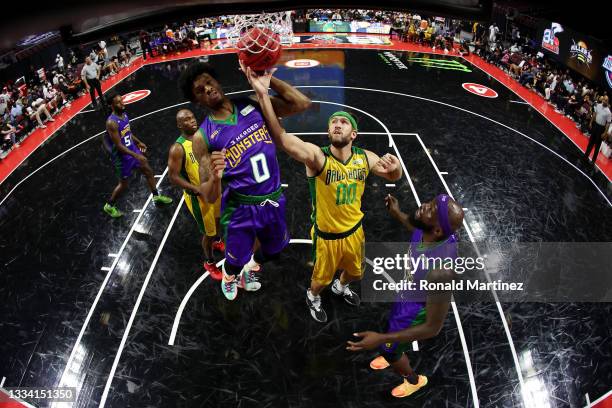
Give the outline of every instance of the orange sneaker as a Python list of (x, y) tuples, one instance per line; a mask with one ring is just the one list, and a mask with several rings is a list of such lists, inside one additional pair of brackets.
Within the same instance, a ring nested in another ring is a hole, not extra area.
[(418, 384), (411, 384), (405, 378), (403, 383), (394, 388), (391, 392), (392, 395), (397, 398), (401, 398), (406, 397), (411, 395), (426, 385), (428, 381), (426, 377), (422, 375), (418, 375)]
[(213, 280), (220, 281), (222, 278), (222, 274), (221, 270), (217, 267), (215, 263), (209, 263), (205, 261), (203, 263), (203, 267), (208, 273), (209, 271), (210, 276)]
[(374, 370), (381, 370), (386, 368), (390, 365), (386, 359), (382, 356), (379, 356), (370, 362), (370, 367)]
[(215, 251), (217, 251), (223, 253), (225, 252), (225, 245), (223, 241), (221, 240), (217, 241), (214, 241), (212, 245), (212, 249)]

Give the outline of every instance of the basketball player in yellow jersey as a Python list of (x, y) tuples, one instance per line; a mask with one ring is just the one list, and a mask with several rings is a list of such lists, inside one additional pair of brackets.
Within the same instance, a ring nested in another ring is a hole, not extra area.
[(337, 270), (342, 270), (340, 277), (333, 282), (332, 292), (343, 297), (347, 303), (356, 306), (361, 302), (358, 295), (349, 288), (349, 283), (362, 279), (365, 238), (362, 226), (363, 213), (361, 209), (361, 198), (364, 192), (366, 179), (370, 172), (391, 181), (401, 179), (402, 172), (399, 160), (391, 154), (386, 154), (382, 158), (370, 151), (352, 146), (358, 131), (356, 120), (349, 113), (340, 111), (332, 114), (328, 122), (328, 133), (331, 146), (321, 147), (305, 142), (294, 135), (286, 133), (280, 124), (272, 106), (268, 92), (269, 83), (273, 70), (259, 77), (247, 68), (247, 77), (256, 93), (274, 142), (296, 160), (305, 164), (310, 186), (313, 209), (312, 219), (313, 223), (313, 247), (315, 255), (313, 272), (310, 287), (307, 291), (307, 301), (312, 317), (319, 322), (327, 322), (327, 316), (321, 304), (320, 292), (331, 283)]
[(183, 109), (178, 112), (176, 117), (178, 129), (181, 131), (181, 135), (171, 147), (169, 152), (168, 165), (170, 181), (175, 185), (182, 188), (184, 192), (185, 204), (195, 220), (202, 235), (202, 246), (205, 258), (203, 266), (213, 279), (221, 280), (222, 274), (214, 262), (213, 250), (224, 251), (224, 245), (222, 241), (214, 241), (217, 235), (220, 212), (220, 198), (212, 205), (207, 203), (199, 193), (200, 182), (199, 177), (199, 165), (192, 151), (192, 139), (199, 127), (198, 123), (194, 115), (190, 110)]

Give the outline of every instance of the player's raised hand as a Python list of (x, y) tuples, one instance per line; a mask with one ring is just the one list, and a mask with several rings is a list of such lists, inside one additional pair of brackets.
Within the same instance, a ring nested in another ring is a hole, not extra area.
[(350, 351), (356, 351), (371, 350), (379, 346), (384, 343), (384, 337), (379, 333), (371, 331), (367, 331), (353, 334), (356, 337), (361, 337), (361, 340), (357, 341), (347, 341), (347, 345), (346, 349)]
[(258, 96), (267, 94), (271, 79), (277, 68), (274, 68), (267, 70), (261, 75), (259, 75), (249, 67), (245, 66), (243, 62), (239, 61), (241, 69), (245, 74), (250, 84)]
[(388, 153), (383, 156), (379, 160), (376, 165), (378, 166), (382, 173), (391, 173), (397, 170), (400, 166), (399, 159), (395, 156), (389, 153)]
[(397, 199), (398, 198), (396, 198), (390, 194), (388, 194), (385, 198), (385, 205), (389, 212), (394, 213), (392, 212), (397, 212), (399, 209), (399, 203)]
[(223, 172), (225, 168), (225, 156), (226, 150), (222, 149), (221, 151), (215, 151), (211, 153), (210, 158), (210, 167), (211, 175), (214, 180), (219, 180), (222, 178)]

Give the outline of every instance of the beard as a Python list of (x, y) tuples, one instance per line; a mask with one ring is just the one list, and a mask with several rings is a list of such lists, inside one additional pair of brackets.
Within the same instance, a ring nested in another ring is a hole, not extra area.
[(433, 227), (426, 224), (419, 220), (415, 218), (415, 212), (409, 214), (409, 221), (415, 228), (420, 229), (427, 232), (432, 231)]
[(344, 148), (346, 146), (351, 142), (351, 138), (349, 137), (351, 136), (340, 139), (334, 139), (334, 138), (330, 136), (331, 145), (338, 149)]

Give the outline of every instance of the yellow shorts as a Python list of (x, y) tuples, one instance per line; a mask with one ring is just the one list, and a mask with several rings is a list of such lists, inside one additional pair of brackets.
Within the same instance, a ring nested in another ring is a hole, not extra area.
[(357, 278), (361, 278), (363, 274), (363, 265), (365, 248), (365, 238), (362, 225), (356, 231), (349, 236), (344, 238), (333, 240), (326, 240), (316, 236), (314, 232), (314, 227), (311, 231), (313, 242), (314, 267), (312, 276), (312, 280), (321, 285), (329, 285), (331, 282), (337, 270), (344, 270), (349, 275)]
[(216, 226), (216, 219), (220, 217), (220, 209), (221, 197), (212, 205), (208, 203), (200, 196), (194, 196), (184, 193), (185, 203), (189, 211), (195, 219), (201, 233), (211, 237), (217, 235)]

